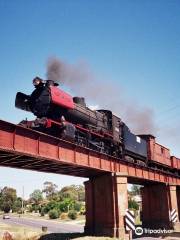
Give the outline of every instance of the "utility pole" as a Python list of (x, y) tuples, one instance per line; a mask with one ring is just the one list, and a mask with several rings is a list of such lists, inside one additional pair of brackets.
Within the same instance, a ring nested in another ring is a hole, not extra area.
[(21, 209), (23, 215), (24, 211), (24, 187), (23, 185), (22, 192), (22, 211)]

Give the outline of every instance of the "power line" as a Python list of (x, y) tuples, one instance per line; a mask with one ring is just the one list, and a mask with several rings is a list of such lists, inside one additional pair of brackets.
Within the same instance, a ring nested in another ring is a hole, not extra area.
[[(179, 122), (180, 114), (177, 115), (177, 113), (174, 117), (174, 115), (171, 115), (167, 117), (166, 118), (161, 120), (157, 120), (159, 126), (161, 126), (161, 127), (165, 125), (166, 127), (166, 125), (179, 124)], [(175, 124), (175, 121), (179, 121), (177, 122)]]
[(171, 112), (169, 111), (177, 110), (175, 109), (180, 108), (180, 104), (176, 105), (167, 109), (163, 111), (160, 111), (159, 113), (160, 115), (166, 113)]

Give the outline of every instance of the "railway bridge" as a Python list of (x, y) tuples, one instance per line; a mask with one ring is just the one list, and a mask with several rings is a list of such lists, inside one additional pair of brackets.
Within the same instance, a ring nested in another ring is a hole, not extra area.
[(124, 220), (125, 213), (128, 207), (127, 183), (131, 183), (143, 185), (142, 192), (142, 218), (143, 226), (153, 229), (161, 228), (169, 228), (176, 227), (171, 223), (168, 212), (175, 209), (180, 217), (180, 178), (171, 174), (156, 169), (152, 169), (142, 166), (137, 165), (105, 155), (57, 138), (41, 133), (7, 122), (0, 120), (0, 166), (39, 171), (59, 174), (63, 174), (89, 178), (85, 183), (86, 199), (86, 216), (85, 233), (92, 235), (104, 235), (116, 237), (128, 238), (129, 236), (125, 229)]

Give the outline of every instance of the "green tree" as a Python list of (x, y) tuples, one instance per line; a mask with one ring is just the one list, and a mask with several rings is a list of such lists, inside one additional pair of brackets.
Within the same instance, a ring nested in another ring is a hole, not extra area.
[(75, 185), (70, 185), (72, 186), (67, 186), (62, 188), (59, 192), (59, 195), (61, 200), (68, 199), (76, 200), (77, 202), (78, 198), (78, 193), (74, 186)]
[(69, 211), (70, 210), (74, 209), (75, 200), (74, 200), (70, 198), (67, 198), (63, 200), (64, 205), (67, 210), (68, 213)]
[(134, 195), (140, 195), (140, 191), (141, 187), (140, 185), (132, 185), (131, 190), (132, 195), (136, 196)]
[(59, 204), (59, 208), (61, 212), (68, 212), (69, 206), (67, 202), (65, 201), (61, 201)]
[(17, 197), (16, 191), (17, 190), (9, 187), (4, 187), (1, 192), (3, 200), (6, 201), (11, 201), (11, 202), (15, 201)]
[(58, 203), (56, 201), (52, 200), (53, 201), (48, 202), (48, 205), (47, 203), (45, 207), (44, 205), (45, 212), (47, 213), (51, 210), (57, 208), (58, 208)]
[(73, 208), (74, 206), (74, 210), (77, 210), (75, 211), (80, 212), (82, 205), (83, 204), (79, 202), (75, 202)]
[(47, 181), (45, 182), (44, 183), (44, 187), (43, 191), (46, 195), (46, 198), (50, 200), (52, 200), (55, 196), (56, 198), (57, 192), (57, 185), (51, 182)]
[(33, 191), (34, 192), (30, 194), (30, 202), (34, 203), (35, 205), (39, 205), (39, 203), (43, 200), (43, 196), (41, 190), (37, 189)]
[(2, 190), (1, 188), (0, 201), (1, 209), (6, 212), (7, 212), (11, 211), (9, 210), (12, 209), (14, 204), (17, 199), (17, 197), (16, 190), (12, 188), (6, 186), (6, 188), (5, 186)]
[(84, 203), (85, 199), (85, 190), (84, 186), (80, 185), (77, 185), (78, 199), (78, 201), (83, 201)]
[(69, 186), (64, 187), (59, 191), (58, 195), (59, 193), (60, 200), (63, 200), (69, 198), (67, 199), (71, 199), (75, 201), (85, 201), (85, 190), (83, 186), (79, 185), (71, 185)]
[(22, 210), (22, 198), (18, 197), (14, 202), (12, 207), (12, 211), (14, 212), (18, 212)]

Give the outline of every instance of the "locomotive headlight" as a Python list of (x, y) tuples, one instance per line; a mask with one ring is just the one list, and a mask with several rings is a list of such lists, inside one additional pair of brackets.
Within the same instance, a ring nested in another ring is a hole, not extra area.
[(42, 80), (38, 77), (37, 77), (33, 79), (33, 84), (35, 87), (39, 85), (41, 82), (42, 84)]

